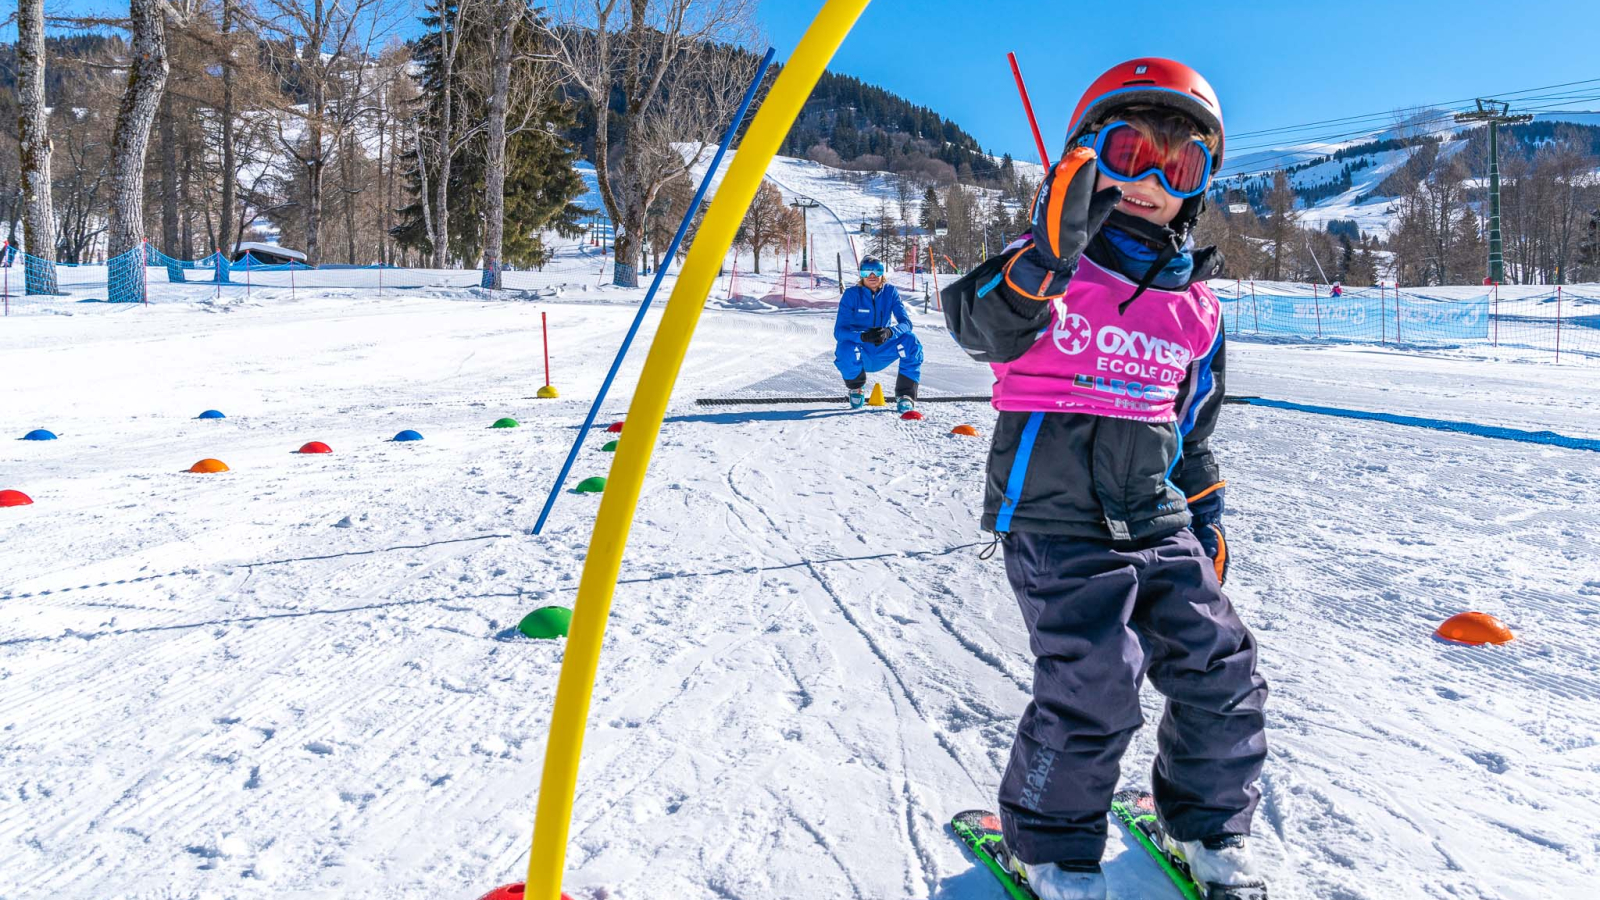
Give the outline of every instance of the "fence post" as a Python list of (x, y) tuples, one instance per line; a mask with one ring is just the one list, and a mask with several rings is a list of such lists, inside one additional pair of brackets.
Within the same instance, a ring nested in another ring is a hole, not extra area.
[(1256, 300), (1256, 292), (1254, 283), (1252, 278), (1252, 307), (1255, 332), (1258, 336), (1260, 334), (1259, 321), (1259, 311)]
[(1317, 324), (1317, 336), (1320, 340), (1322, 336), (1322, 325), (1320, 315), (1320, 298), (1318, 294), (1316, 283), (1313, 283), (1314, 297), (1314, 306)]
[(1397, 284), (1396, 291), (1396, 341), (1398, 346), (1403, 343), (1402, 330), (1402, 296)]
[(942, 299), (940, 295), (933, 247), (930, 242), (928, 250), (928, 254), (930, 262), (930, 276), (933, 282), (933, 289), (936, 308), (942, 311)]
[(836, 264), (838, 283), (841, 296), (844, 294), (845, 288), (842, 273), (842, 253), (836, 253)]
[(1380, 291), (1380, 345), (1386, 345), (1387, 341), (1387, 305), (1386, 288), (1380, 283), (1379, 287)]
[(1236, 296), (1235, 319), (1235, 334), (1242, 334), (1242, 329), (1240, 311), (1242, 307), (1242, 283), (1241, 279), (1236, 278)]
[(541, 310), (541, 325), (543, 336), (545, 379), (545, 386), (547, 387), (551, 385), (550, 374), (548, 343), (547, 312)]
[(1562, 286), (1557, 285), (1557, 294), (1555, 352), (1555, 361), (1559, 364), (1560, 356), (1560, 347), (1562, 311)]

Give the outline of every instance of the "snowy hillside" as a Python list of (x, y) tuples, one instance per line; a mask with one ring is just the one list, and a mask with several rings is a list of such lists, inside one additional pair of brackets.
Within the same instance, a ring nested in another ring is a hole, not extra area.
[[(1350, 152), (1365, 145), (1430, 135), (1441, 138), (1440, 155), (1445, 159), (1462, 151), (1468, 142), (1456, 137), (1463, 129), (1445, 112), (1432, 110), (1415, 112), (1405, 124), (1343, 134), (1335, 141), (1310, 141), (1261, 148), (1259, 138), (1243, 152), (1229, 152), (1224, 175), (1217, 183), (1223, 190), (1270, 186), (1273, 170), (1291, 168), (1290, 181), (1297, 191), (1321, 189), (1338, 183), (1346, 166), (1350, 168), (1351, 185), (1335, 195), (1315, 200), (1302, 210), (1301, 225), (1308, 227), (1324, 227), (1333, 220), (1355, 220), (1363, 233), (1387, 236), (1395, 218), (1394, 199), (1379, 192), (1380, 185), (1418, 151), (1416, 147)], [(1600, 125), (1600, 112), (1537, 112), (1535, 122), (1558, 122), (1582, 125)], [(1312, 165), (1306, 165), (1325, 156), (1329, 160)], [(1343, 151), (1342, 158), (1332, 158)]]
[[(0, 898), (463, 898), (522, 877), (561, 646), (521, 638), (513, 626), (534, 607), (571, 604), (598, 499), (570, 486), (607, 470), (606, 435), (592, 434), (543, 537), (529, 529), (642, 292), (591, 287), (605, 259), (572, 245), (550, 269), (500, 298), (446, 279), (381, 299), (365, 288), (270, 289), (199, 304), (159, 295), (148, 309), (81, 303), (71, 314), (0, 318), (0, 435), (49, 427), (57, 442), (0, 441), (0, 488), (26, 491), (34, 505), (0, 510)], [(608, 632), (578, 791), (566, 886), (577, 900), (844, 898), (1001, 900), (1001, 893), (944, 828), (951, 813), (991, 802), (1032, 677), (1026, 639), (999, 561), (978, 559), (985, 440), (947, 434), (959, 422), (992, 431), (986, 404), (926, 404), (924, 423), (832, 405), (700, 407), (693, 399), (765, 392), (835, 394), (830, 310), (730, 309), (714, 294), (695, 338), (640, 506)], [(1600, 658), (1591, 639), (1600, 598), (1594, 453), (1250, 406), (1228, 406), (1215, 440), (1230, 485), (1231, 595), (1262, 643), (1271, 744), (1257, 829), (1282, 900), (1580, 900), (1600, 834)], [(1581, 371), (1497, 359), (1468, 348), (1424, 352), (1242, 341), (1229, 345), (1229, 393), (1600, 437), (1589, 394), (1551, 388)], [(991, 376), (951, 344), (938, 313), (915, 313), (930, 394), (984, 393)], [(817, 247), (848, 247), (848, 224), (878, 196), (789, 160), (770, 173), (788, 193), (822, 200), (838, 224)], [(1441, 619), (1469, 608), (1500, 615), (1519, 640), (1483, 650), (1432, 639)], [(1114, 836), (1107, 869), (1119, 900), (1176, 900), (1162, 878)], [(622, 416), (658, 317), (652, 314), (601, 420)], [(542, 380), (540, 313), (548, 313), (557, 401), (531, 399)], [(1124, 780), (1145, 783), (1155, 738), (1146, 728), (1127, 757)], [(205, 456), (232, 467), (218, 476), (183, 471)], [(310, 439), (333, 446), (326, 457), (291, 452)], [(421, 443), (390, 443), (401, 428), (421, 431)]]

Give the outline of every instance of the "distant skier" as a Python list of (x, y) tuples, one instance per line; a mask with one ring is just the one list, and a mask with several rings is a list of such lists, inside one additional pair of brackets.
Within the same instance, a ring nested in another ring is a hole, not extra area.
[(1342, 297), (1343, 291), (1342, 284), (1335, 282), (1330, 289), (1330, 297), (1336, 299)]
[(1194, 249), (1191, 237), (1210, 177), (1223, 162), (1223, 125), (1217, 97), (1203, 77), (1176, 61), (1144, 57), (1119, 64), (1092, 83), (1073, 113), (1066, 150), (1034, 198), (1032, 231), (943, 292), (947, 323), (958, 343), (994, 370), (993, 404), (999, 412), (989, 457), (983, 527), (994, 531), (1036, 655), (1032, 700), (1022, 717), (1000, 790), (1000, 818), (1008, 852), (1040, 900), (1102, 900), (1107, 892), (1100, 865), (1121, 757), (1142, 720), (1138, 693), (1144, 676), (1169, 699), (1158, 732), (1152, 786), (1161, 825), (1202, 886), (1223, 886), (1210, 896), (1266, 896), (1247, 841), (1266, 749), (1263, 710), (1268, 687), (1257, 671), (1256, 643), (1221, 591), (1230, 559), (1222, 522), (1225, 487), (1208, 442), (1223, 404), (1224, 339), (1217, 298), (1203, 283), (1221, 267), (1214, 248)]
[(841, 298), (835, 325), (836, 350), (835, 363), (849, 393), (850, 407), (859, 408), (865, 401), (864, 389), (868, 373), (886, 369), (890, 364), (898, 363), (895, 391), (897, 409), (902, 413), (915, 409), (924, 350), (913, 330), (912, 321), (896, 288), (885, 279), (885, 264), (869, 255), (862, 260), (859, 269), (860, 283), (848, 289)]

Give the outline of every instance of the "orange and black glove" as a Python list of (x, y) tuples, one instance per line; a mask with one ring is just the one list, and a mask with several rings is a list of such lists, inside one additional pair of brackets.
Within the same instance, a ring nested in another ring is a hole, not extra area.
[(1192, 518), (1190, 528), (1200, 542), (1208, 557), (1213, 561), (1219, 584), (1225, 584), (1231, 559), (1222, 518), (1225, 511), (1224, 482), (1218, 484), (1189, 500), (1189, 506)]
[(1089, 240), (1099, 231), (1123, 195), (1121, 188), (1111, 187), (1096, 192), (1097, 169), (1095, 151), (1086, 147), (1078, 147), (1066, 154), (1047, 175), (1040, 187), (1033, 204), (1032, 245), (1015, 255), (1004, 269), (1008, 286), (1023, 295), (1042, 302), (1063, 295)]

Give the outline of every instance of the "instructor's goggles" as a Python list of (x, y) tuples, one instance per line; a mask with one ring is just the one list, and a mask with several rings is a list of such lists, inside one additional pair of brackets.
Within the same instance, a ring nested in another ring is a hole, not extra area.
[(1114, 121), (1101, 128), (1093, 140), (1098, 170), (1110, 178), (1120, 181), (1137, 181), (1154, 174), (1165, 190), (1174, 196), (1185, 199), (1202, 194), (1212, 174), (1213, 158), (1205, 143), (1196, 137), (1167, 153), (1127, 122)]
[(859, 273), (861, 278), (878, 277), (883, 277), (885, 273), (885, 267), (881, 264), (870, 264), (862, 266)]

